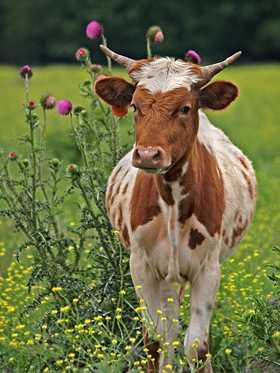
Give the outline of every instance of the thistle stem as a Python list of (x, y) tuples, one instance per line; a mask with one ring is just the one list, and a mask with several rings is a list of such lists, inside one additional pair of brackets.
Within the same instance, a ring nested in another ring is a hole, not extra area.
[(148, 59), (152, 57), (151, 42), (150, 38), (148, 36), (147, 39), (147, 57)]
[(29, 79), (28, 74), (25, 74), (24, 81), (24, 86), (25, 98), (25, 102), (26, 106), (28, 106), (29, 100)]
[(32, 175), (31, 173), (32, 181), (32, 218), (35, 231), (37, 226), (36, 217), (36, 205), (35, 207), (36, 201), (36, 172), (37, 162), (35, 148), (34, 128), (33, 123), (32, 124), (30, 120), (30, 142), (31, 146), (32, 164)]
[[(108, 69), (111, 73), (112, 67), (111, 58), (108, 56), (106, 56), (107, 60)], [(107, 46), (107, 40), (104, 35), (103, 32), (101, 36), (103, 44), (106, 48)]]

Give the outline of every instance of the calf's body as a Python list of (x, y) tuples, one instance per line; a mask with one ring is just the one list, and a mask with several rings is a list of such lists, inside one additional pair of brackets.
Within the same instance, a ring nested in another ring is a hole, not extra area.
[[(169, 173), (162, 175), (149, 174), (132, 166), (132, 151), (123, 158), (113, 171), (108, 183), (106, 202), (109, 216), (112, 224), (120, 233), (123, 243), (130, 252), (131, 273), (138, 295), (145, 300), (150, 316), (160, 332), (164, 334), (165, 326), (167, 333), (166, 339), (172, 343), (178, 331), (178, 327), (172, 324), (172, 320), (178, 318), (180, 286), (188, 280), (191, 284), (191, 321), (185, 343), (186, 349), (191, 350), (191, 344), (197, 338), (200, 342), (200, 352), (207, 352), (209, 325), (212, 310), (214, 306), (216, 291), (219, 285), (220, 269), (220, 262), (231, 253), (242, 237), (252, 218), (255, 205), (256, 181), (251, 163), (237, 147), (233, 145), (225, 134), (211, 124), (204, 113), (200, 111), (198, 136), (190, 158)], [(179, 254), (171, 259), (174, 244)], [(158, 309), (166, 314), (167, 319), (162, 321)], [(169, 360), (173, 350), (171, 346), (165, 358)]]
[(130, 253), (130, 270), (137, 294), (144, 302), (146, 307), (145, 316), (152, 324), (156, 335), (160, 336), (161, 353), (157, 354), (158, 343), (148, 342), (148, 336), (145, 332), (145, 340), (151, 352), (147, 372), (167, 372), (172, 364), (179, 330), (179, 309), (185, 284), (189, 281), (191, 288), (190, 323), (185, 335), (184, 348), (191, 367), (194, 359), (201, 359), (206, 363), (201, 372), (212, 372), (211, 364), (207, 359), (210, 321), (220, 280), (220, 262), (231, 253), (243, 236), (252, 219), (256, 196), (256, 181), (251, 163), (221, 130), (213, 126), (200, 108), (207, 107), (218, 110), (224, 108), (237, 97), (238, 90), (231, 82), (220, 81), (205, 86), (212, 76), (237, 58), (239, 54), (234, 55), (223, 62), (206, 67), (202, 67), (170, 59), (134, 62), (107, 50), (111, 57), (117, 60), (124, 58), (129, 67), (130, 76), (137, 82), (134, 86), (118, 78), (103, 78), (96, 83), (96, 92), (111, 105), (132, 104), (135, 110), (136, 142), (134, 149), (123, 158), (113, 171), (108, 183), (106, 198), (107, 211), (113, 227), (119, 231), (122, 242)]

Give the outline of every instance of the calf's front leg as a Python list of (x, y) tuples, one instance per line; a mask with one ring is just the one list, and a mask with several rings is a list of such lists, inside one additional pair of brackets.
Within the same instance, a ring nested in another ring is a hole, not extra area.
[[(149, 351), (150, 355), (154, 357), (153, 361), (148, 361), (147, 372), (151, 373), (162, 372), (166, 371), (165, 367), (173, 364), (174, 352), (174, 347), (173, 343), (177, 338), (179, 330), (179, 324), (178, 320), (179, 312), (179, 286), (175, 284), (171, 284), (164, 280), (156, 277), (141, 253), (132, 253), (130, 259), (130, 266), (132, 278), (134, 283), (136, 292), (139, 298), (144, 300), (146, 311), (143, 313), (148, 325), (150, 321), (154, 325), (149, 327), (151, 334), (160, 335), (161, 345), (156, 342), (152, 343), (151, 335), (146, 334), (146, 344)], [(157, 355), (155, 347), (160, 347), (161, 353)]]
[[(220, 280), (220, 266), (218, 260), (212, 260), (212, 261), (205, 263), (204, 267), (194, 277), (191, 283), (191, 307), (190, 311), (191, 313), (190, 322), (184, 341), (185, 352), (191, 367), (194, 358), (205, 362), (207, 359), (207, 354), (209, 351), (209, 333), (211, 317), (215, 304), (217, 289), (218, 291)], [(210, 362), (207, 362), (206, 366), (199, 371), (202, 373), (212, 373), (213, 371)]]

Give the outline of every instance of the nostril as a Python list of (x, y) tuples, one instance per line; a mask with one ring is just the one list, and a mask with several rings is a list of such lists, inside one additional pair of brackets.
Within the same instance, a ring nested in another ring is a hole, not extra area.
[(137, 148), (136, 148), (134, 152), (134, 156), (135, 160), (139, 161), (140, 159), (141, 161), (141, 157)]
[(159, 150), (157, 150), (153, 156), (152, 158), (154, 162), (157, 162), (161, 160), (161, 154)]

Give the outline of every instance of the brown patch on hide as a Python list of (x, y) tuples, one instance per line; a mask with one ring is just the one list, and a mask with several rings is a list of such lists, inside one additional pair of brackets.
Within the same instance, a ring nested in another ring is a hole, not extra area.
[(121, 205), (119, 205), (118, 210), (118, 217), (117, 224), (117, 228), (120, 228), (122, 225), (123, 219), (123, 215)]
[(124, 244), (124, 246), (129, 247), (130, 245), (130, 240), (127, 226), (125, 224), (124, 227), (121, 232), (121, 237)]
[(179, 161), (175, 163), (169, 171), (164, 175), (164, 179), (168, 182), (173, 182), (179, 179), (182, 175), (183, 168), (185, 164), (187, 161), (187, 155), (185, 154)]
[(122, 194), (126, 194), (128, 187), (128, 182), (123, 189)]
[(165, 202), (166, 204), (170, 206), (174, 204), (174, 199), (173, 199), (171, 187), (166, 183), (165, 183), (160, 175), (156, 175), (156, 181), (157, 185), (160, 195)]
[(194, 212), (194, 202), (193, 198), (189, 195), (187, 196), (179, 202), (179, 222), (182, 224), (184, 224), (186, 220), (187, 220), (191, 217)]
[(232, 238), (231, 247), (234, 247), (240, 240), (242, 235), (247, 227), (249, 223), (248, 219), (245, 219), (244, 223), (240, 224), (234, 228), (232, 235)]
[(121, 185), (121, 181), (120, 181), (115, 192), (112, 197), (112, 203), (114, 199), (119, 193)]
[(193, 250), (197, 247), (195, 246), (201, 245), (205, 238), (197, 229), (191, 229), (190, 234), (189, 241), (189, 245), (192, 250)]
[(112, 193), (116, 179), (117, 176), (122, 169), (121, 165), (120, 167), (113, 171), (112, 178), (111, 177), (109, 188), (107, 190), (106, 197), (107, 209), (109, 209), (109, 208), (112, 203)]
[(159, 194), (153, 175), (149, 174), (139, 171), (137, 175), (135, 183), (132, 194), (131, 203), (131, 227), (133, 232), (138, 226), (146, 224), (150, 221), (161, 212), (159, 204)]
[(251, 199), (254, 199), (255, 195), (253, 186), (251, 181), (248, 175), (242, 170), (242, 174), (244, 178), (245, 179), (248, 186), (249, 196), (250, 194)]
[(187, 171), (182, 179), (181, 184), (188, 195), (181, 202), (179, 206), (179, 222), (183, 225), (190, 216), (194, 214), (200, 222), (200, 223), (204, 225), (211, 236), (215, 236), (215, 233), (220, 233), (222, 218), (225, 206), (224, 188), (222, 176), (217, 163), (216, 159), (203, 144), (196, 142), (194, 145), (192, 153), (190, 157)]
[(238, 158), (240, 162), (247, 171), (249, 169), (248, 164), (244, 156), (239, 156)]

